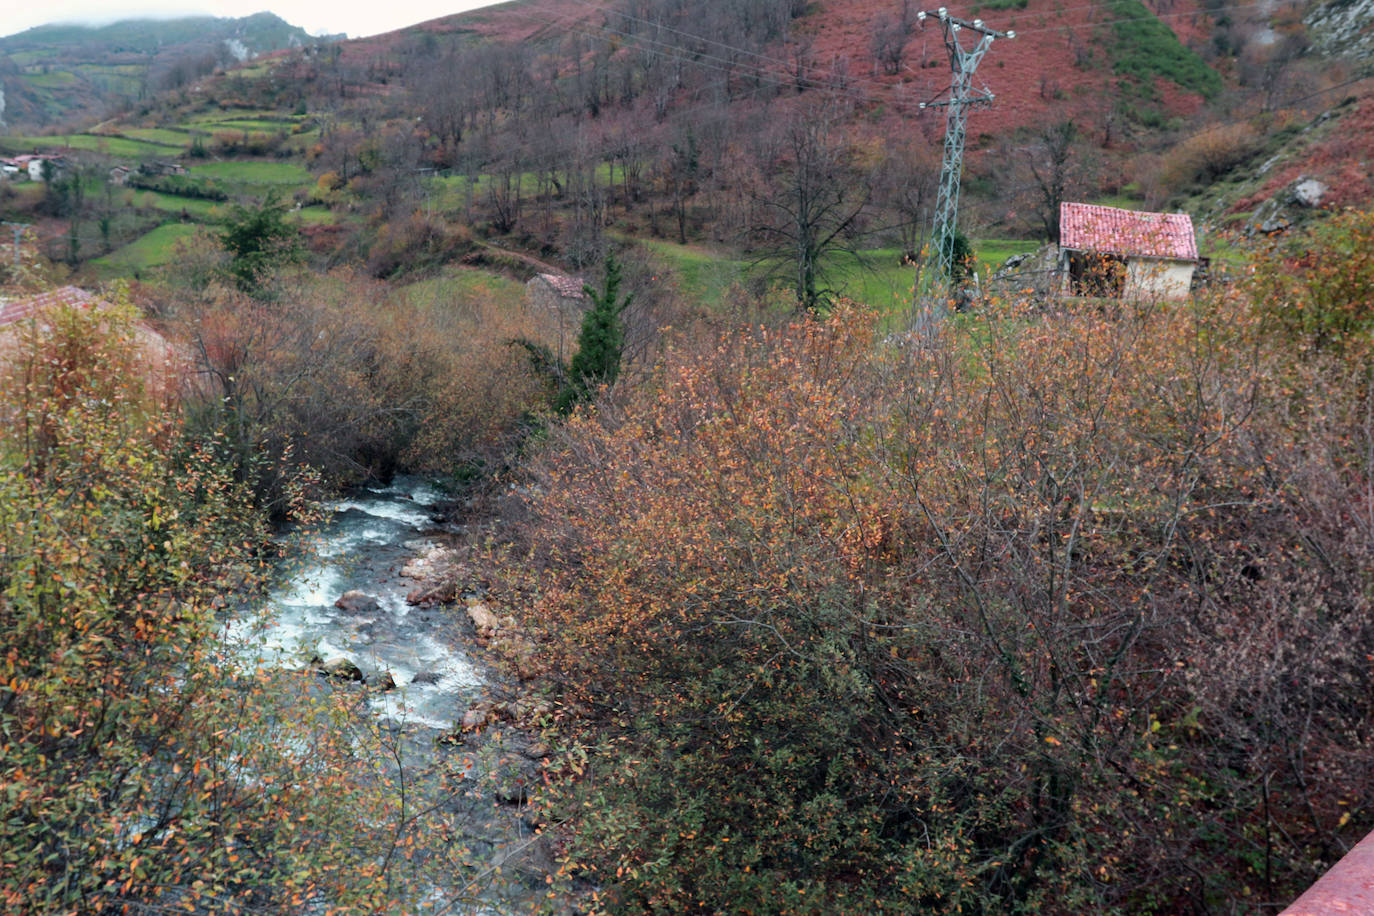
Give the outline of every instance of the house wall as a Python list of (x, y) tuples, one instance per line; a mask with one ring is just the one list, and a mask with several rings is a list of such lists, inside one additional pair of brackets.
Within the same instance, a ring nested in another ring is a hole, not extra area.
[(1196, 266), (1195, 262), (1144, 258), (1128, 259), (1125, 296), (1133, 298), (1159, 298), (1173, 300), (1186, 299), (1190, 293), (1193, 274)]

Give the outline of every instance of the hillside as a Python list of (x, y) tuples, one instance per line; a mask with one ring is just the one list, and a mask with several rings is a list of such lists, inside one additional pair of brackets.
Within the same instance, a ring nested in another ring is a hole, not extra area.
[[(277, 50), (211, 68), (66, 128), (0, 132), (0, 365), (0, 435), (0, 622), (17, 648), (0, 655), (0, 823), (0, 896), (6, 912), (682, 913), (1067, 916), (1278, 913), (1374, 828), (1374, 87), (1369, 0), (1247, 4), (1210, 0), (986, 0), (954, 13), (1004, 30), (977, 70), (989, 102), (969, 115), (956, 231), (929, 245), (944, 142), (949, 33), (903, 0), (522, 0), (361, 40)], [(954, 253), (947, 310), (927, 270), (932, 247)], [(1069, 271), (1052, 268), (1063, 212)]]
[(243, 62), (273, 50), (317, 45), (334, 39), (314, 37), (268, 12), (240, 18), (188, 17), (173, 19), (132, 19), (101, 26), (64, 24), (39, 26), (0, 40), (0, 129), (36, 130), (98, 118), (109, 110), (179, 87), (220, 67)]
[[(11, 131), (0, 150), (62, 152), (92, 181), (76, 227), (52, 196), (16, 186), (6, 218), (38, 220), (50, 254), (109, 274), (166, 263), (174, 243), (233, 204), (287, 196), (320, 264), (358, 263), (379, 277), (428, 269), (469, 249), (446, 241), (452, 234), (497, 242), (578, 270), (597, 262), (610, 240), (642, 239), (687, 287), (700, 288), (703, 250), (721, 290), (735, 280), (789, 282), (786, 255), (800, 214), (775, 207), (813, 166), (823, 171), (834, 209), (801, 216), (802, 221), (842, 218), (844, 224), (814, 256), (821, 274), (812, 290), (899, 298), (912, 281), (900, 260), (920, 249), (929, 224), (944, 128), (943, 110), (920, 105), (944, 97), (949, 65), (938, 26), (893, 1), (687, 6), (666, 1), (596, 7), (573, 0), (528, 0), (435, 20), (369, 39), (285, 50), (148, 95), (128, 114), (64, 135)], [(1067, 5), (1059, 0), (999, 0), (963, 11), (1017, 35), (994, 43), (977, 74), (995, 99), (969, 115), (961, 216), (991, 262), (1052, 236), (1060, 199), (1159, 209), (1187, 208), (1211, 231), (1301, 221), (1311, 208), (1291, 201), (1294, 185), (1316, 179), (1330, 207), (1369, 200), (1369, 68), (1360, 52), (1368, 26), (1339, 3), (1259, 9), (1179, 2)], [(103, 190), (110, 165), (161, 170), (173, 161), (190, 170), (184, 181), (137, 174), (127, 189)], [(37, 29), (24, 41), (52, 46), (70, 30)], [(125, 47), (113, 26), (106, 47)]]

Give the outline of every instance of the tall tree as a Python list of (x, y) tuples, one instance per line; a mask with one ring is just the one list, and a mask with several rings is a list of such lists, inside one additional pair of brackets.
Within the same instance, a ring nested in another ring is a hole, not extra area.
[(555, 409), (560, 413), (568, 413), (576, 403), (586, 400), (601, 386), (613, 384), (619, 374), (625, 341), (623, 314), (633, 300), (632, 294), (621, 298), (619, 292), (622, 279), (621, 265), (609, 252), (605, 262), (605, 276), (601, 292), (584, 285), (584, 292), (593, 303), (583, 320), (578, 340), (578, 350), (569, 363), (566, 382), (555, 399)]
[(1085, 167), (1077, 153), (1077, 143), (1080, 133), (1074, 120), (1070, 118), (1052, 123), (1040, 130), (1033, 144), (1026, 149), (1026, 162), (1034, 192), (1036, 218), (1047, 240), (1057, 242), (1060, 230), (1059, 215), (1061, 203), (1083, 183)]
[(831, 110), (800, 112), (785, 130), (780, 149), (781, 168), (764, 161), (759, 169), (772, 171), (776, 177), (753, 196), (756, 219), (752, 227), (758, 264), (767, 265), (773, 276), (786, 276), (801, 309), (820, 311), (836, 296), (829, 283), (833, 261), (841, 254), (858, 260), (857, 231), (871, 199), (872, 187), (856, 149), (839, 141)]

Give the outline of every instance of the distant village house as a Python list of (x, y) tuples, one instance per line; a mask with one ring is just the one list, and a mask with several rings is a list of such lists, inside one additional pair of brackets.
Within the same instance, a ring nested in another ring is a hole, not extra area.
[(188, 175), (187, 169), (181, 163), (165, 161), (151, 161), (140, 164), (138, 170), (141, 174), (153, 177), (158, 177), (176, 175)]
[(1199, 261), (1192, 220), (1186, 213), (1164, 214), (1068, 202), (1060, 204), (1060, 265), (1064, 294), (1107, 297), (1183, 299), (1188, 296)]
[(45, 154), (25, 154), (13, 157), (0, 158), (0, 178), (12, 180), (26, 178), (33, 181), (44, 181), (47, 175), (59, 179), (65, 172), (68, 165), (66, 159), (60, 156)]

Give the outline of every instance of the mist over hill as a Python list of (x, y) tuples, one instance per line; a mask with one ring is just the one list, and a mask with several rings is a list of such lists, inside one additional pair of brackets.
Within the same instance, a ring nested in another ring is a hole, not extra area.
[(197, 16), (168, 19), (131, 19), (98, 26), (65, 23), (40, 26), (0, 39), (0, 124), (20, 131), (74, 125), (167, 89), (174, 89), (220, 68), (249, 60), (274, 50), (312, 46), (337, 40), (343, 36), (314, 37), (270, 12), (236, 18)]

